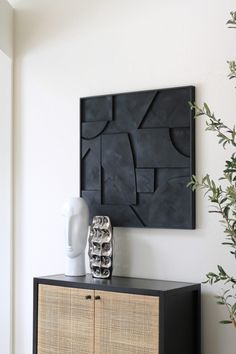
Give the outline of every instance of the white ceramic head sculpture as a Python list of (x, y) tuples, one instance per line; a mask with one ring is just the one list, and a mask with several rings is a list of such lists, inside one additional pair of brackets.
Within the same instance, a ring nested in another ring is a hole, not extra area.
[(65, 275), (70, 276), (80, 276), (85, 275), (85, 251), (87, 240), (89, 217), (89, 210), (87, 204), (83, 198), (72, 198), (67, 201), (63, 209), (63, 214), (66, 218), (65, 228), (66, 250), (66, 266)]

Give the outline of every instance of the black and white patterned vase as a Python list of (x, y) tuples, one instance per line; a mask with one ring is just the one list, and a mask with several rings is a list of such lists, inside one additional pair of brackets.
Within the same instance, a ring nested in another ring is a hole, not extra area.
[(92, 221), (89, 234), (89, 250), (88, 252), (91, 272), (93, 277), (98, 278), (107, 278), (111, 277), (112, 273), (113, 244), (113, 235), (111, 223), (109, 216), (95, 216)]

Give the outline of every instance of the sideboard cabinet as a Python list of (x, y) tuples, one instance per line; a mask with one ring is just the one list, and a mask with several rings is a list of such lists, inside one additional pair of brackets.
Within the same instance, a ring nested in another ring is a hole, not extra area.
[(187, 283), (122, 277), (113, 277), (109, 279), (94, 279), (89, 275), (82, 277), (67, 277), (63, 275), (56, 275), (34, 279), (34, 319), (33, 354), (200, 354), (200, 285)]

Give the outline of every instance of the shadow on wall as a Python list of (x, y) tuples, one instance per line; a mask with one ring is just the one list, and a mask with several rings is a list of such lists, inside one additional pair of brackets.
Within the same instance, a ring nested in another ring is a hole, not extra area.
[[(228, 319), (228, 315), (225, 306), (221, 306), (216, 304), (216, 299), (214, 299), (214, 295), (211, 293), (202, 293), (201, 299), (202, 305), (202, 320), (201, 324), (202, 328), (202, 336), (203, 352), (207, 354), (210, 353), (218, 354), (222, 354), (225, 352), (224, 343), (230, 342), (235, 336), (235, 328), (231, 325), (223, 325), (218, 322), (222, 320)], [(215, 291), (215, 293), (220, 293), (219, 291)], [(225, 339), (223, 344), (222, 338)], [(204, 289), (204, 286), (201, 288)]]
[[(61, 38), (62, 33), (72, 26), (77, 21), (77, 28), (79, 28), (78, 23), (85, 15), (81, 6), (81, 2), (77, 2), (77, 6), (73, 5), (70, 11), (65, 12), (65, 2), (62, 0), (58, 0), (54, 6), (48, 6), (48, 1), (42, 0), (44, 1), (33, 1), (31, 5), (28, 1), (25, 6), (20, 4), (17, 8), (15, 14), (16, 42), (16, 56), (24, 54), (45, 42), (49, 42), (57, 38)], [(47, 11), (45, 11), (45, 7), (47, 7)], [(44, 16), (46, 12), (47, 16)]]
[(145, 238), (136, 238), (135, 250), (133, 243), (134, 242), (133, 237), (129, 237), (129, 235), (125, 232), (123, 228), (114, 228), (114, 247), (115, 249), (113, 263), (113, 274), (120, 276), (133, 276), (146, 277), (140, 273), (140, 265), (136, 271), (135, 264), (139, 263), (143, 263), (145, 270), (145, 274), (153, 274), (153, 278), (155, 278), (153, 266), (154, 262), (153, 260), (158, 257), (156, 249), (151, 247), (146, 241), (145, 243)]
[[(46, 0), (23, 1), (18, 4), (16, 0), (15, 24), (16, 32), (16, 57), (25, 53), (39, 46), (43, 43), (62, 39), (64, 33), (74, 28), (73, 37), (78, 37), (78, 41), (82, 34), (84, 38), (88, 37), (93, 27), (93, 35), (97, 36), (96, 29), (100, 32), (104, 27), (104, 31), (115, 25), (118, 29), (125, 18), (130, 23), (130, 16), (134, 16), (134, 11), (141, 11), (141, 7), (135, 2), (133, 7), (127, 7), (124, 0), (122, 5), (120, 1), (116, 3), (108, 0), (99, 1), (95, 0), (89, 0), (88, 2), (81, 0), (70, 0), (65, 8), (65, 0), (60, 0), (49, 2)], [(61, 54), (66, 56), (66, 53)], [(114, 12), (116, 15), (114, 18)]]

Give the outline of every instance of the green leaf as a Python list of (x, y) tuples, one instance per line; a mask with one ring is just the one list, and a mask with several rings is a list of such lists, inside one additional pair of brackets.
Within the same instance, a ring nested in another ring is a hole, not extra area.
[(204, 103), (204, 107), (206, 112), (206, 114), (210, 116), (211, 114), (210, 110), (207, 104), (208, 103)]
[(235, 314), (236, 312), (236, 302), (231, 308), (232, 313)]
[(221, 320), (223, 321), (219, 321), (219, 323), (224, 324), (232, 324), (232, 321), (228, 320)]
[(223, 266), (217, 265), (217, 267), (220, 273), (224, 276), (226, 276), (226, 274), (223, 268), (221, 267)]
[(220, 204), (222, 204), (229, 199), (226, 197), (224, 198), (220, 201)]

